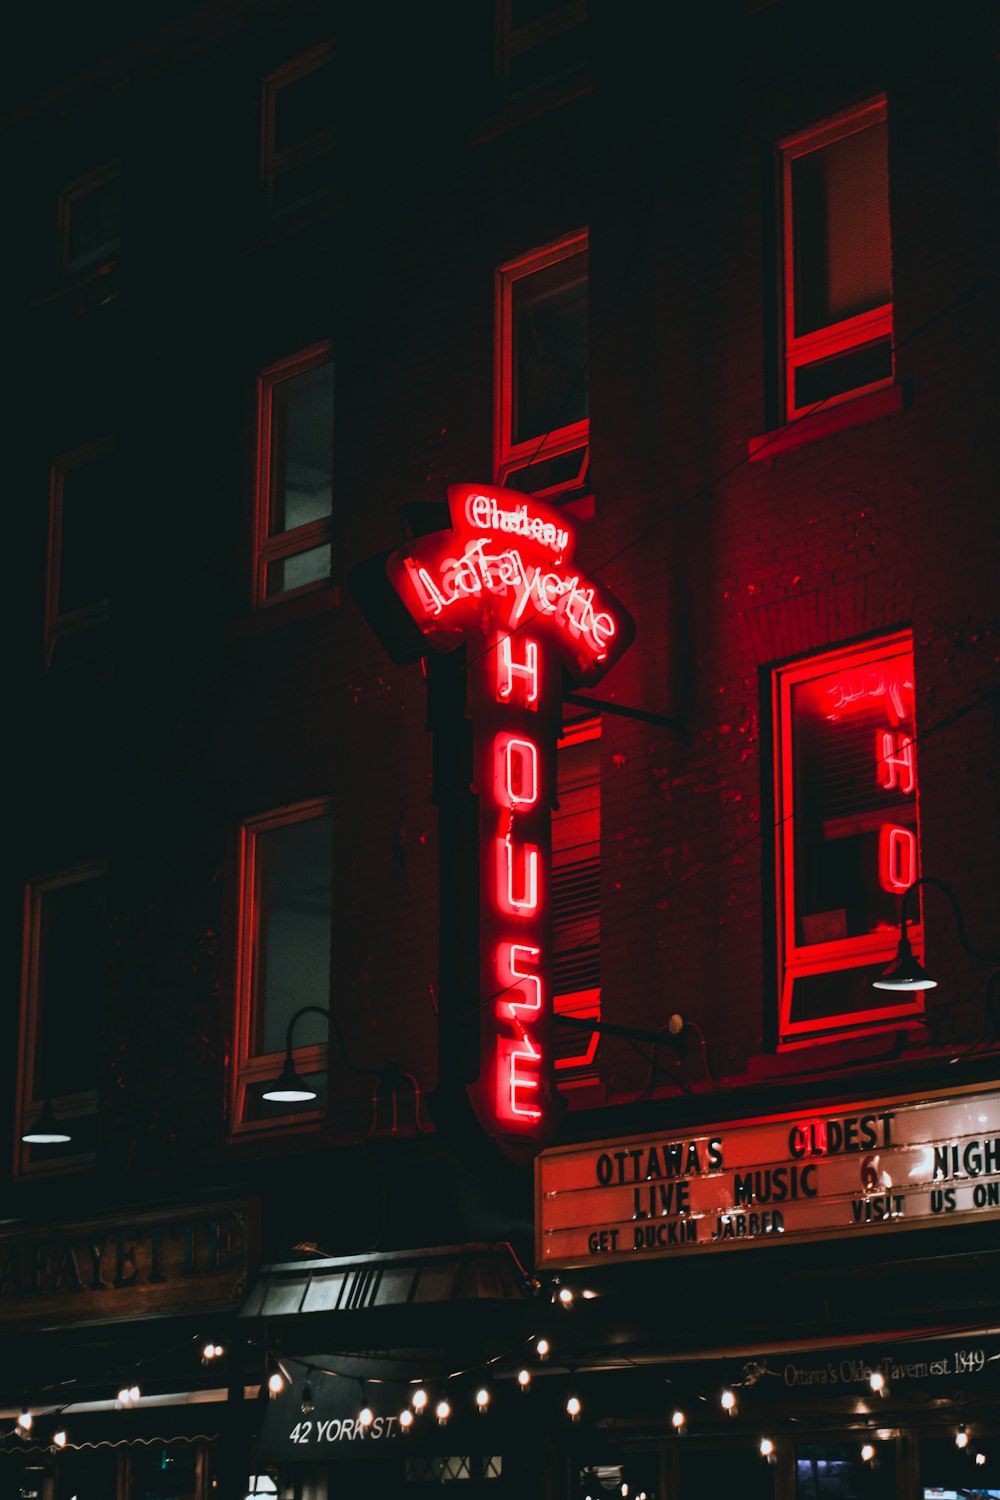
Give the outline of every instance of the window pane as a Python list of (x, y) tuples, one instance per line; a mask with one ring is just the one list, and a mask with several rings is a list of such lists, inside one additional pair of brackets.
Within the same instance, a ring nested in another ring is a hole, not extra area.
[(37, 1013), (33, 1097), (39, 1100), (96, 1088), (105, 977), (106, 882), (103, 876), (44, 891), (39, 906)]
[(792, 190), (795, 276), (795, 334), (803, 335), (882, 305), (891, 301), (891, 273), (886, 124), (882, 121), (792, 160)]
[(905, 653), (853, 669), (849, 666), (791, 687), (792, 748), (794, 788), (796, 947), (896, 928), (901, 891), (917, 877), (916, 750), (914, 744), (913, 654)]
[(515, 30), (538, 21), (551, 15), (565, 6), (567, 0), (510, 0), (510, 28)]
[(737, 1497), (741, 1500), (770, 1500), (775, 1491), (775, 1468), (762, 1460), (756, 1447), (732, 1447), (719, 1443), (709, 1448), (682, 1448), (679, 1452), (680, 1494), (685, 1497)]
[[(257, 1048), (259, 1055), (285, 1051), (287, 1023), (296, 1010), (307, 1005), (330, 1007), (332, 825), (330, 814), (260, 832), (255, 839), (256, 911), (258, 915), (254, 960)], [(309, 1014), (296, 1025), (294, 1041), (296, 1046), (328, 1042), (328, 1026), (324, 1017)]]
[(308, 141), (333, 125), (334, 84), (332, 59), (296, 79), (280, 86), (275, 90), (274, 105), (275, 115), (274, 146), (275, 152), (280, 152)]
[(266, 598), (272, 598), (310, 584), (329, 579), (331, 566), (331, 544), (324, 544), (318, 547), (269, 563), (267, 571)]
[(893, 370), (891, 339), (885, 338), (861, 346), (846, 353), (798, 367), (795, 372), (795, 405), (798, 410), (820, 401), (891, 378)]
[(96, 257), (103, 250), (111, 250), (117, 246), (120, 230), (120, 177), (116, 174), (103, 182), (68, 198), (65, 254), (66, 262), (71, 267), (79, 263)]
[(109, 520), (115, 471), (115, 454), (107, 453), (79, 466), (66, 469), (62, 476), (62, 501), (59, 591), (56, 613), (63, 615), (107, 599), (109, 590), (108, 550), (109, 540)]
[(271, 475), (269, 535), (277, 535), (331, 514), (333, 490), (333, 401), (334, 365), (329, 363), (275, 383), (272, 389)]
[(558, 79), (573, 70), (583, 66), (587, 58), (587, 28), (585, 23), (581, 23), (513, 54), (509, 63), (509, 93), (514, 96)]
[(116, 1494), (118, 1463), (118, 1452), (105, 1450), (77, 1452), (67, 1449), (58, 1454), (55, 1461), (56, 1479), (53, 1493), (56, 1500), (107, 1500)]
[(896, 1493), (893, 1444), (886, 1442), (878, 1443), (878, 1467), (860, 1458), (863, 1435), (859, 1435), (858, 1441), (850, 1444), (797, 1444), (795, 1450), (795, 1500), (884, 1500), (892, 1500)]
[(131, 1500), (198, 1500), (197, 1470), (198, 1466), (198, 1451), (189, 1445), (166, 1447), (141, 1448), (136, 1445), (132, 1448), (131, 1467), (132, 1471)]
[(587, 253), (581, 253), (513, 281), (512, 292), (513, 351), (513, 441), (518, 444), (560, 429), (587, 417)]
[(272, 215), (279, 216), (301, 207), (328, 192), (333, 185), (333, 155), (331, 151), (325, 151), (308, 159), (275, 171), (271, 180), (270, 207)]

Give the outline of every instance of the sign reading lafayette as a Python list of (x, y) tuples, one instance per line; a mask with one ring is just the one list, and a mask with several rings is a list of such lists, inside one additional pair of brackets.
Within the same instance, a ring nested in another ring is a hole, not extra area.
[(1000, 1214), (1000, 1090), (985, 1088), (928, 1100), (907, 1098), (726, 1124), (681, 1136), (649, 1136), (548, 1150), (536, 1160), (537, 1262), (565, 1266), (589, 1264), (597, 1257), (618, 1258), (729, 1248), (770, 1239), (822, 1239)]
[(41, 1233), (0, 1236), (0, 1322), (103, 1322), (168, 1314), (173, 1310), (218, 1309), (238, 1304), (245, 1297), (250, 1245), (248, 1203), (227, 1202), (215, 1206), (58, 1226)]

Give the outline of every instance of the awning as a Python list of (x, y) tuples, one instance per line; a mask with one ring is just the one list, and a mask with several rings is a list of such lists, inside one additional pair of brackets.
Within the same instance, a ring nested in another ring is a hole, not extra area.
[(500, 1345), (514, 1347), (529, 1336), (537, 1308), (529, 1281), (509, 1244), (471, 1244), (284, 1263), (264, 1267), (239, 1317), (267, 1321), (270, 1344), (291, 1354), (320, 1349), (340, 1352), (337, 1368), (351, 1374), (412, 1377), (416, 1357), (429, 1374), (436, 1350), (451, 1361), (477, 1362), (486, 1350), (492, 1355)]

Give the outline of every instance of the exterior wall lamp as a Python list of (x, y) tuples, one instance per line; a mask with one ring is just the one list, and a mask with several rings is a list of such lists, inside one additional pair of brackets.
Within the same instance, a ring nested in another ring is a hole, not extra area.
[(21, 1142), (31, 1145), (44, 1145), (68, 1143), (72, 1140), (72, 1136), (65, 1126), (57, 1124), (50, 1098), (46, 1099), (35, 1125), (25, 1130), (21, 1136)]
[(419, 1132), (427, 1128), (422, 1124), (420, 1110), (421, 1090), (414, 1075), (401, 1069), (395, 1061), (378, 1068), (357, 1066), (348, 1056), (342, 1030), (337, 1020), (327, 1008), (309, 1005), (301, 1008), (290, 1017), (286, 1033), (286, 1052), (282, 1068), (277, 1078), (262, 1091), (262, 1099), (278, 1103), (304, 1103), (318, 1098), (316, 1089), (297, 1072), (293, 1055), (293, 1034), (296, 1023), (306, 1014), (314, 1013), (326, 1017), (336, 1039), (343, 1065), (352, 1074), (373, 1079), (372, 1096), (372, 1117), (368, 1135), (374, 1135), (378, 1126), (380, 1101), (385, 1090), (391, 1097), (390, 1127), (393, 1134), (399, 1127), (399, 1092), (404, 1083), (409, 1084), (414, 1100), (414, 1122)]
[(292, 1015), (288, 1023), (286, 1034), (286, 1053), (283, 1067), (277, 1079), (263, 1090), (262, 1098), (267, 1101), (285, 1103), (306, 1102), (317, 1098), (317, 1091), (297, 1073), (293, 1058), (293, 1033), (296, 1024), (303, 1015), (314, 1013), (326, 1017), (337, 1039), (343, 1063), (350, 1072), (358, 1075), (381, 1078), (385, 1070), (359, 1067), (353, 1064), (347, 1055), (342, 1031), (336, 1019), (327, 1008), (310, 1005), (301, 1008)]
[(907, 923), (911, 920), (910, 911), (918, 887), (931, 886), (943, 892), (948, 900), (955, 918), (959, 940), (965, 952), (974, 959), (1000, 962), (1000, 953), (975, 950), (967, 941), (961, 910), (957, 899), (950, 887), (935, 877), (919, 877), (903, 893), (900, 912), (900, 934), (896, 958), (893, 963), (873, 984), (874, 988), (891, 991), (910, 991), (930, 989), (937, 986), (937, 981), (928, 975), (913, 953), (907, 931)]

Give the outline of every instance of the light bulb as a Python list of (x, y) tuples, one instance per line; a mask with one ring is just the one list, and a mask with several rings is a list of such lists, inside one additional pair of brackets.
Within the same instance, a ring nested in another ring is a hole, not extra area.
[(451, 1414), (451, 1408), (449, 1403), (446, 1399), (442, 1399), (436, 1404), (435, 1413), (439, 1425), (445, 1426)]
[(736, 1397), (732, 1390), (728, 1389), (723, 1389), (720, 1399), (721, 1405), (724, 1410), (731, 1414), (736, 1406)]
[(271, 1395), (278, 1395), (283, 1391), (285, 1383), (283, 1376), (280, 1373), (276, 1372), (271, 1374), (268, 1380), (268, 1389)]
[(362, 1428), (370, 1427), (374, 1419), (374, 1414), (370, 1407), (366, 1406), (361, 1409), (358, 1415), (357, 1421)]
[(216, 1346), (212, 1343), (208, 1343), (203, 1347), (202, 1356), (203, 1361), (208, 1362), (216, 1357)]
[(117, 1402), (121, 1405), (127, 1405), (129, 1401), (129, 1393), (128, 1389), (123, 1387), (124, 1388), (119, 1389), (117, 1396)]
[(563, 1305), (567, 1307), (571, 1305), (574, 1299), (574, 1294), (570, 1288), (565, 1286), (560, 1288), (558, 1295), (558, 1299)]
[(54, 1448), (65, 1448), (67, 1441), (67, 1434), (65, 1430), (58, 1430), (53, 1435), (52, 1443)]
[(673, 1412), (671, 1419), (672, 1425), (676, 1431), (680, 1431), (685, 1425), (685, 1417), (683, 1412), (678, 1409)]
[(481, 1412), (485, 1412), (490, 1403), (490, 1392), (485, 1388), (481, 1388), (476, 1392), (475, 1401), (477, 1406)]
[(575, 1395), (568, 1398), (566, 1405), (567, 1412), (572, 1420), (576, 1421), (579, 1417), (582, 1408), (580, 1400)]
[(871, 1443), (867, 1443), (862, 1446), (861, 1453), (862, 1461), (869, 1462), (875, 1457), (875, 1448)]
[(620, 1487), (620, 1492), (624, 1500), (625, 1500), (629, 1493), (629, 1487), (627, 1483), (623, 1481)]
[(224, 1353), (224, 1347), (218, 1343), (213, 1346), (213, 1353), (215, 1358), (220, 1358)]
[(986, 1455), (982, 1452), (977, 1452), (975, 1456), (975, 1462), (977, 1466), (984, 1466), (986, 1462)]
[(31, 1412), (25, 1408), (21, 1412), (17, 1420), (17, 1426), (24, 1432), (29, 1432), (33, 1424), (33, 1417)]
[(774, 1442), (768, 1437), (763, 1437), (760, 1441), (759, 1448), (760, 1454), (764, 1457), (769, 1458), (773, 1456), (774, 1452)]
[(879, 1371), (875, 1370), (870, 1374), (869, 1381), (870, 1386), (873, 1392), (885, 1393), (886, 1383), (884, 1375)]
[(538, 1340), (536, 1346), (536, 1351), (540, 1358), (545, 1359), (550, 1352), (550, 1342), (544, 1337)]
[(139, 1401), (141, 1397), (141, 1392), (138, 1385), (133, 1385), (128, 1392), (128, 1398), (130, 1403), (135, 1403)]
[(531, 1372), (525, 1368), (518, 1370), (517, 1379), (522, 1391), (526, 1391), (530, 1385), (531, 1381)]
[(955, 1437), (955, 1445), (960, 1449), (964, 1449), (968, 1446), (969, 1440), (969, 1436), (964, 1424), (958, 1427)]
[(400, 1413), (399, 1422), (402, 1429), (407, 1430), (412, 1426), (414, 1419), (412, 1412), (409, 1409), (405, 1409)]
[(411, 1399), (412, 1405), (415, 1411), (419, 1412), (425, 1409), (428, 1403), (428, 1397), (426, 1391), (419, 1387), (414, 1393)]

